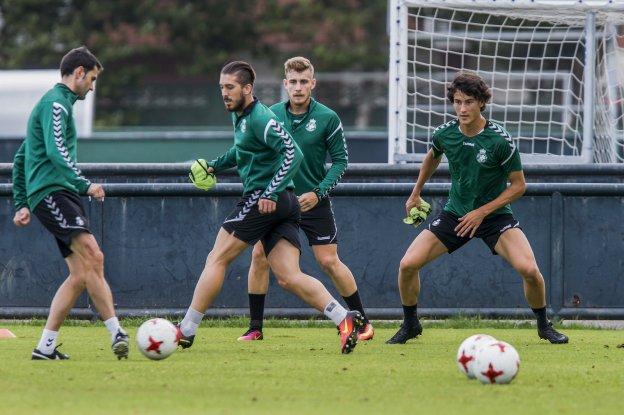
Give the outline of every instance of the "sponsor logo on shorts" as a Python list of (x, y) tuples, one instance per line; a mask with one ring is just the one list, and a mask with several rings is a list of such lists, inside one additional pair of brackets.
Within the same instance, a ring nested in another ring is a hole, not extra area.
[(430, 224), (435, 227), (436, 227), (441, 223), (441, 219), (437, 219), (435, 220)]
[(83, 226), (85, 225), (85, 221), (79, 216), (78, 215), (75, 219), (75, 223), (79, 226)]
[(326, 240), (330, 240), (332, 238), (331, 235), (329, 236), (319, 236), (318, 235), (317, 240), (321, 241)]
[(316, 120), (314, 119), (310, 119), (306, 125), (305, 128), (308, 132), (312, 132), (316, 130)]

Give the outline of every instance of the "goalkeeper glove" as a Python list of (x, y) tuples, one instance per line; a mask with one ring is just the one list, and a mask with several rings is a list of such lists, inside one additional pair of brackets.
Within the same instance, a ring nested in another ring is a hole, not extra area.
[(205, 159), (198, 159), (192, 163), (189, 174), (189, 178), (191, 182), (198, 188), (204, 190), (209, 190), (214, 187), (217, 181), (216, 176), (208, 171), (209, 166)]
[(426, 220), (427, 216), (431, 213), (431, 205), (421, 198), (421, 202), (419, 206), (412, 207), (410, 211), (410, 215), (402, 220), (406, 224), (412, 225), (415, 227), (417, 227)]

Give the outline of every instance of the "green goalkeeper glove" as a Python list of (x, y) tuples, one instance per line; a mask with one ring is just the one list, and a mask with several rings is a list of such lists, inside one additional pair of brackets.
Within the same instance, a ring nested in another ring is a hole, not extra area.
[(421, 202), (419, 206), (411, 208), (409, 216), (403, 219), (403, 223), (411, 225), (417, 227), (426, 220), (427, 216), (431, 213), (431, 205), (421, 198)]
[(204, 190), (209, 190), (214, 187), (217, 181), (216, 176), (208, 171), (209, 166), (205, 159), (198, 159), (192, 163), (189, 174), (189, 178), (191, 182), (198, 188)]

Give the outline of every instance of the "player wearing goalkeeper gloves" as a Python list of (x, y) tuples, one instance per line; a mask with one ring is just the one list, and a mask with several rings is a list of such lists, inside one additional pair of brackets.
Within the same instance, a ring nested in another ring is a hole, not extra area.
[[(276, 103), (271, 108), (287, 131), (291, 134), (303, 153), (303, 161), (293, 180), (301, 208), (301, 219), (300, 226), (307, 238), (318, 264), (329, 276), (350, 309), (359, 311), (366, 321), (358, 334), (359, 340), (371, 340), (375, 332), (366, 318), (354, 276), (350, 270), (340, 259), (337, 252), (337, 229), (329, 193), (339, 182), (347, 167), (348, 158), (347, 147), (341, 122), (337, 114), (329, 108), (313, 99), (311, 95), (316, 83), (313, 65), (305, 57), (294, 57), (286, 61), (284, 65), (285, 76), (284, 85), (289, 97), (288, 101)], [(248, 278), (248, 286), (251, 321), (249, 329), (238, 339), (242, 341), (263, 339), (262, 329), (265, 297), (268, 290), (269, 278), (269, 266), (262, 243), (258, 242), (254, 247)], [(326, 171), (325, 162), (327, 153), (331, 156), (332, 166)]]
[(190, 347), (205, 311), (213, 302), (220, 291), (225, 277), (225, 272), (230, 263), (249, 246), (261, 240), (269, 263), (282, 287), (294, 293), (311, 306), (322, 312), (340, 328), (342, 353), (351, 353), (357, 342), (357, 332), (364, 323), (360, 312), (346, 310), (333, 298), (320, 281), (301, 272), (299, 265), (300, 248), (298, 236), (300, 213), (300, 205), (294, 193), (292, 180), (302, 160), (302, 153), (290, 135), (281, 125), (272, 111), (253, 96), (255, 72), (247, 62), (236, 61), (228, 64), (222, 69), (220, 77), (220, 89), (227, 110), (231, 112), (235, 135), (234, 144), (225, 154), (209, 163), (209, 173), (217, 173), (222, 170), (236, 166), (244, 187), (244, 196), (223, 223), (195, 289), (191, 304), (184, 318), (179, 325), (179, 344), (185, 348)]
[(399, 289), (404, 312), (404, 320), (400, 329), (387, 343), (402, 343), (421, 334), (422, 329), (417, 316), (417, 302), (420, 289), (419, 271), (427, 264), (446, 252), (452, 253), (475, 237), (482, 239), (494, 254), (502, 257), (522, 276), (525, 296), (536, 317), (539, 337), (554, 343), (568, 343), (568, 337), (556, 331), (546, 316), (545, 284), (528, 241), (512, 213), (510, 203), (521, 197), (525, 190), (525, 182), (518, 150), (509, 134), (499, 125), (484, 118), (482, 113), (491, 96), (488, 86), (480, 77), (473, 73), (463, 72), (458, 74), (448, 88), (448, 96), (458, 117), (436, 128), (433, 134), (432, 147), (423, 161), (416, 184), (405, 206), (409, 217), (412, 207), (420, 206), (421, 200), (420, 195), (424, 185), (438, 167), (443, 154), (447, 156), (452, 184), (448, 200), (442, 212), (414, 240), (401, 260), (398, 279)]

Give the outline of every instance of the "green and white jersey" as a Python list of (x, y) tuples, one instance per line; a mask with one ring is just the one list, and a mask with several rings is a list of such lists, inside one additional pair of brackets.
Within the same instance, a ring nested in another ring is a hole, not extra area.
[[(303, 154), (303, 161), (297, 173), (293, 179), (296, 194), (300, 195), (314, 190), (320, 199), (327, 197), (330, 191), (337, 185), (347, 168), (348, 162), (348, 153), (343, 128), (339, 117), (333, 110), (311, 98), (308, 110), (305, 114), (294, 115), (289, 110), (289, 101), (282, 102), (272, 105), (271, 109), (299, 146)], [(329, 151), (332, 163), (330, 168), (326, 169), (325, 159)]]
[[(436, 158), (445, 154), (448, 160), (452, 183), (448, 201), (443, 209), (460, 217), (471, 211), (480, 207), (495, 199), (506, 189), (509, 173), (522, 170), (520, 155), (510, 135), (499, 124), (487, 120), (483, 130), (473, 137), (467, 137), (460, 131), (458, 119), (454, 119), (436, 128), (433, 133), (432, 148)], [(513, 213), (509, 204), (491, 213), (488, 217), (500, 214)]]
[(233, 112), (232, 117), (234, 129), (234, 145), (223, 155), (207, 163), (217, 172), (236, 166), (244, 187), (245, 194), (259, 190), (263, 192), (255, 199), (264, 198), (277, 201), (279, 194), (285, 189), (294, 187), (292, 179), (301, 163), (303, 157), (301, 151), (288, 132), (281, 126), (273, 112), (254, 97), (254, 101), (244, 110), (240, 116)]
[(13, 194), (15, 208), (29, 207), (32, 211), (49, 193), (61, 190), (67, 190), (77, 193), (85, 193), (91, 184), (89, 180), (84, 177), (76, 165), (77, 157), (77, 137), (73, 114), (73, 105), (78, 97), (64, 84), (58, 83), (41, 98), (32, 111), (28, 121), (27, 136), (15, 156), (13, 167)]

